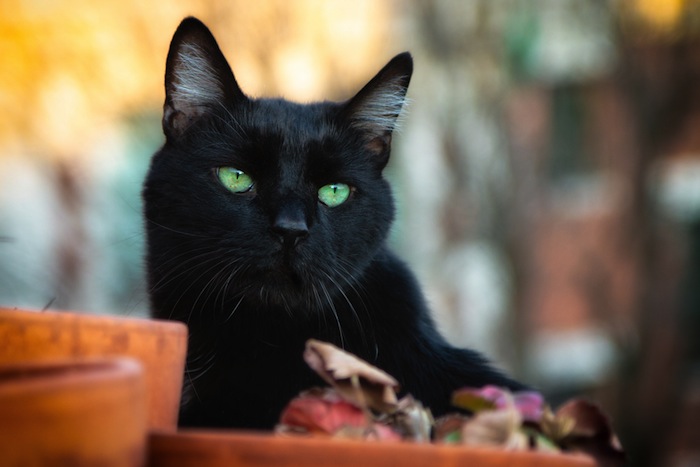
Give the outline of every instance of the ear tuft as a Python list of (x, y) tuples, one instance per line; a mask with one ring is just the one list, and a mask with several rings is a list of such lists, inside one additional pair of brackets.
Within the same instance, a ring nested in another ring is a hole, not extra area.
[(173, 37), (167, 59), (165, 80), (166, 98), (164, 108), (163, 125), (164, 131), (168, 137), (180, 135), (199, 117), (232, 99), (239, 99), (244, 97), (225, 58), (221, 52), (213, 36), (207, 27), (197, 19), (191, 17), (183, 20)]
[(396, 127), (401, 110), (406, 104), (406, 94), (413, 70), (413, 60), (408, 51), (396, 56), (380, 70), (375, 77), (354, 97), (347, 103), (346, 116), (354, 127), (360, 130), (368, 132), (371, 136), (377, 136), (390, 135)]
[(347, 103), (344, 109), (344, 116), (353, 127), (365, 133), (367, 140), (368, 149), (375, 153), (383, 153), (388, 151), (392, 132), (396, 129), (398, 120), (402, 109), (406, 104), (406, 94), (413, 69), (412, 57), (407, 51), (395, 57)]
[(188, 107), (208, 107), (224, 100), (224, 88), (216, 71), (209, 60), (205, 51), (197, 44), (188, 42), (181, 45), (178, 51), (171, 77), (170, 95), (173, 102), (176, 106), (183, 110)]

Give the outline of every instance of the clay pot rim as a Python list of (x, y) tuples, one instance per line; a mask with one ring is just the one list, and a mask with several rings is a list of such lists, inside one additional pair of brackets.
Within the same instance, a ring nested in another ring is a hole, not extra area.
[[(527, 450), (519, 451), (487, 446), (475, 446), (423, 443), (416, 443), (408, 441), (368, 441), (317, 436), (281, 436), (270, 432), (237, 430), (198, 428), (187, 428), (174, 433), (161, 430), (151, 430), (149, 434), (149, 443), (151, 447), (151, 455), (156, 459), (164, 453), (183, 452), (189, 447), (192, 451), (215, 460), (215, 465), (225, 465), (224, 460), (230, 460), (232, 464), (242, 450), (254, 460), (268, 455), (273, 452), (294, 453), (301, 455), (312, 452), (325, 454), (328, 458), (352, 451), (361, 451), (370, 466), (378, 465), (375, 455), (382, 459), (390, 458), (394, 455), (414, 456), (418, 459), (435, 461), (436, 465), (454, 465), (451, 461), (445, 464), (445, 459), (468, 459), (472, 461), (493, 458), (500, 459), (498, 465), (506, 465), (521, 459), (529, 466), (542, 464), (549, 466), (563, 462), (567, 465), (582, 467), (592, 467), (597, 464), (591, 457), (581, 453), (566, 452), (554, 453)], [(249, 465), (261, 465), (264, 463), (251, 461)]]
[(187, 334), (188, 330), (186, 324), (180, 321), (157, 319), (146, 317), (109, 314), (98, 314), (68, 310), (44, 310), (28, 308), (13, 308), (0, 305), (0, 321), (2, 321), (3, 315), (10, 316), (15, 319), (19, 319), (29, 324), (34, 321), (50, 321), (54, 319), (73, 320), (80, 320), (81, 325), (100, 327), (107, 325), (123, 325), (131, 327), (130, 332), (151, 334), (154, 329), (175, 334)]
[(14, 393), (23, 392), (43, 392), (60, 390), (64, 388), (71, 388), (78, 384), (82, 386), (97, 386), (111, 383), (116, 379), (143, 378), (143, 369), (141, 363), (132, 358), (124, 357), (86, 357), (77, 358), (36, 359), (0, 365), (0, 396), (8, 396)]

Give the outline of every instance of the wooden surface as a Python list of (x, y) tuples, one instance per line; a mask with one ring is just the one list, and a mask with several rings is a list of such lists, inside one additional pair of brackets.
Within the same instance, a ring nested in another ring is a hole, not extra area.
[(491, 449), (394, 443), (367, 442), (313, 438), (285, 437), (275, 437), (271, 435), (228, 432), (183, 431), (179, 433), (152, 433), (150, 438), (148, 465), (154, 467), (187, 467), (191, 466), (222, 467), (301, 467), (323, 466), (344, 467), (385, 467), (389, 466), (412, 467), (422, 466), (438, 467), (595, 467), (595, 463), (588, 457), (576, 455), (557, 455), (529, 452), (516, 452)]
[(15, 466), (128, 467), (145, 465), (147, 427), (146, 422), (144, 381), (141, 366), (137, 361), (128, 359), (102, 359), (78, 362), (71, 360), (50, 363), (0, 365), (0, 465)]
[(53, 359), (116, 356), (128, 356), (137, 360), (143, 365), (147, 399), (148, 427), (156, 429), (176, 429), (187, 342), (187, 327), (181, 323), (131, 318), (64, 312), (40, 312), (0, 308), (0, 364)]

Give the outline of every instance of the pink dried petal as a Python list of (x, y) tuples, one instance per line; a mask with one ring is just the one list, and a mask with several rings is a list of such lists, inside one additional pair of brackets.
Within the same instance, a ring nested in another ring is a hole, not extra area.
[(514, 393), (514, 402), (517, 409), (520, 413), (525, 421), (537, 422), (541, 419), (544, 409), (545, 402), (542, 395), (534, 391), (522, 391)]
[(544, 399), (542, 395), (534, 391), (524, 391), (512, 393), (505, 389), (491, 385), (487, 385), (479, 389), (473, 388), (464, 388), (454, 392), (453, 401), (457, 406), (476, 412), (487, 409), (505, 409), (514, 406), (520, 413), (525, 421), (530, 421), (535, 422), (539, 421), (542, 415), (544, 407)]

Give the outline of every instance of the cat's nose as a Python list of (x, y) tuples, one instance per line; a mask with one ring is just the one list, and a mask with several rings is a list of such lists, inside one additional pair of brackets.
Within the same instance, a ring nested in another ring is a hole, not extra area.
[(272, 226), (272, 231), (279, 239), (283, 244), (293, 246), (308, 236), (309, 232), (308, 226), (305, 219), (300, 216), (291, 216), (287, 214), (280, 213), (276, 218)]

